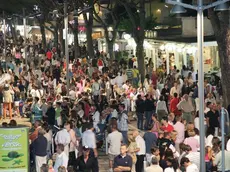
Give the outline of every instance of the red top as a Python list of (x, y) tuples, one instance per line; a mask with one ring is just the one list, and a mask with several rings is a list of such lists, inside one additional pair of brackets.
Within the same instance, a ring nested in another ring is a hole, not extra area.
[(170, 112), (174, 113), (175, 115), (179, 115), (182, 113), (178, 110), (177, 105), (179, 102), (180, 101), (179, 98), (173, 98), (170, 102)]
[(103, 61), (100, 59), (98, 59), (98, 66), (103, 66)]
[(168, 124), (167, 126), (162, 126), (161, 129), (165, 132), (172, 132), (174, 129), (172, 125)]
[(52, 59), (52, 52), (50, 51), (49, 50), (46, 54), (47, 59), (50, 60)]

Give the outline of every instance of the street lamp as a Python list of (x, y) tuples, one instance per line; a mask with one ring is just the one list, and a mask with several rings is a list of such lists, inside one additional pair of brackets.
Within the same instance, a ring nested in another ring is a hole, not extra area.
[[(204, 136), (205, 138), (204, 119), (204, 83), (203, 62), (203, 41), (204, 37), (203, 24), (203, 11), (210, 8), (215, 7), (215, 11), (221, 11), (228, 10), (228, 8), (226, 4), (229, 0), (220, 0), (215, 2), (208, 5), (203, 5), (203, 0), (198, 0), (198, 4), (197, 6), (184, 3), (180, 0), (166, 0), (166, 3), (170, 4), (175, 5), (175, 9), (174, 9), (170, 11), (176, 14), (183, 13), (187, 11), (182, 9), (187, 8), (192, 9), (197, 11), (197, 44), (199, 61), (198, 74), (198, 82), (199, 104), (199, 110), (200, 140), (200, 163), (201, 165), (200, 170), (201, 172), (205, 172), (205, 143)], [(222, 171), (225, 171), (224, 156), (224, 148), (222, 145)]]
[(5, 14), (3, 10), (3, 25), (4, 33), (3, 38), (4, 36), (3, 40), (4, 38), (4, 49), (3, 54), (6, 62), (6, 25)]

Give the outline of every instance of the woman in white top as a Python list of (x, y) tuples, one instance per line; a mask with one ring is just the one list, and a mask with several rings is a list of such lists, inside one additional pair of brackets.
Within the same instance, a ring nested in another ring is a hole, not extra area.
[(172, 157), (168, 157), (166, 160), (166, 162), (168, 167), (163, 171), (166, 172), (180, 172), (179, 168), (178, 161), (177, 161), (173, 158)]
[(164, 102), (164, 97), (162, 96), (161, 95), (158, 101), (156, 106), (156, 110), (157, 116), (159, 121), (161, 121), (162, 117), (168, 114), (168, 110), (166, 104), (165, 100)]

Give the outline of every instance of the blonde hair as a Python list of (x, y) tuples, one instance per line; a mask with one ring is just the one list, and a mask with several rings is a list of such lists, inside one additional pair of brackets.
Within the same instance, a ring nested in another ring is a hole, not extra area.
[(171, 133), (171, 138), (172, 140), (176, 140), (178, 134), (176, 130), (173, 130)]

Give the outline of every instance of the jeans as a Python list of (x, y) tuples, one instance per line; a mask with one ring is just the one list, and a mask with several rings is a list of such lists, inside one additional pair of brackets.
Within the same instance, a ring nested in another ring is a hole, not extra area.
[(124, 144), (128, 144), (128, 133), (127, 135), (128, 131), (120, 131), (122, 134), (123, 138), (123, 142)]
[(137, 112), (137, 128), (141, 130), (143, 130), (143, 113), (139, 112)]
[(152, 111), (145, 111), (145, 119), (146, 117), (145, 122), (145, 128), (147, 131), (149, 124), (151, 124)]

